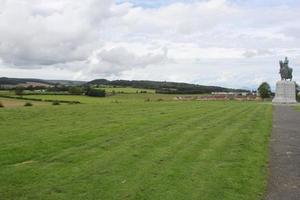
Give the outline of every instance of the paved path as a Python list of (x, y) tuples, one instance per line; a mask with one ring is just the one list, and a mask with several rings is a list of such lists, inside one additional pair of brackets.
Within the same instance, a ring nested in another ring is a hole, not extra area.
[(287, 106), (276, 106), (273, 115), (273, 130), (271, 138), (270, 151), (270, 174), (268, 184), (267, 200), (300, 200), (300, 112), (295, 111), (293, 107)]

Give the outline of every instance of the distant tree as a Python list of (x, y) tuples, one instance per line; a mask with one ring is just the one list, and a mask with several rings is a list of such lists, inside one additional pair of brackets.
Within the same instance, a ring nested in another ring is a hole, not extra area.
[(192, 84), (173, 82), (169, 82), (163, 81), (165, 82), (151, 81), (142, 81), (144, 80), (139, 81), (117, 80), (111, 81), (103, 79), (98, 79), (92, 81), (87, 84), (89, 85), (93, 85), (98, 84), (116, 88), (117, 87), (129, 87), (141, 89), (143, 90), (148, 89), (152, 89), (156, 91), (156, 93), (169, 94), (201, 94), (215, 92), (250, 92), (246, 90), (225, 88), (214, 86), (208, 86)]
[(33, 85), (29, 85), (27, 88), (28, 90), (33, 91), (34, 91), (35, 87), (34, 89)]
[(267, 82), (263, 82), (258, 88), (258, 92), (261, 98), (265, 99), (266, 98), (270, 98), (271, 96), (271, 90), (270, 86)]
[(300, 92), (300, 88), (299, 84), (296, 83), (296, 93)]
[(296, 99), (299, 103), (300, 101), (300, 88), (299, 84), (296, 83)]
[(83, 94), (83, 89), (81, 87), (77, 86), (72, 86), (74, 87), (70, 87), (68, 91), (69, 93), (75, 95), (79, 95)]
[(91, 87), (87, 87), (89, 88), (86, 88), (85, 95), (95, 97), (105, 97), (106, 93), (105, 90), (92, 88)]
[(55, 87), (51, 87), (47, 88), (47, 92), (65, 92), (69, 90), (69, 86), (68, 88), (67, 86), (56, 83), (54, 86)]
[(24, 91), (24, 89), (20, 87), (16, 87), (18, 88), (15, 88), (15, 94), (21, 96), (23, 95)]

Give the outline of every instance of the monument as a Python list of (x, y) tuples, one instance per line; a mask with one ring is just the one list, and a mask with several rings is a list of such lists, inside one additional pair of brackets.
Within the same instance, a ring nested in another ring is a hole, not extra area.
[(296, 84), (293, 80), (292, 82), (292, 77), (293, 69), (289, 67), (289, 62), (287, 56), (284, 61), (280, 61), (280, 69), (281, 81), (278, 81), (276, 84), (276, 90), (275, 97), (272, 102), (277, 104), (290, 104), (297, 103), (296, 98)]

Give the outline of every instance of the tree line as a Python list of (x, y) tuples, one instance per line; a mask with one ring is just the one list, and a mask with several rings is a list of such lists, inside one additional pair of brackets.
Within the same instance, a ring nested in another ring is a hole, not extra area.
[(117, 80), (111, 81), (104, 79), (97, 79), (87, 83), (87, 85), (101, 85), (105, 86), (108, 85), (118, 87), (129, 87), (145, 89), (153, 89), (157, 92), (155, 93), (170, 94), (201, 94), (215, 92), (248, 92), (248, 90), (237, 89), (227, 88), (215, 86), (205, 86), (201, 85), (184, 83), (176, 82), (169, 82), (163, 81), (165, 82), (155, 81), (147, 81), (143, 80), (139, 81), (135, 80), (131, 81), (127, 80)]

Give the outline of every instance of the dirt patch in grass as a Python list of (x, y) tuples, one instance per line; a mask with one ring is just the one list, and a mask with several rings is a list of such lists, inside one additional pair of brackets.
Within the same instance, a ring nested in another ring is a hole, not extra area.
[[(6, 108), (23, 107), (26, 102), (30, 102), (29, 101), (19, 100), (14, 99), (0, 98), (0, 101), (4, 107), (5, 108)], [(34, 106), (49, 105), (49, 103), (41, 102), (31, 102), (33, 105)]]

